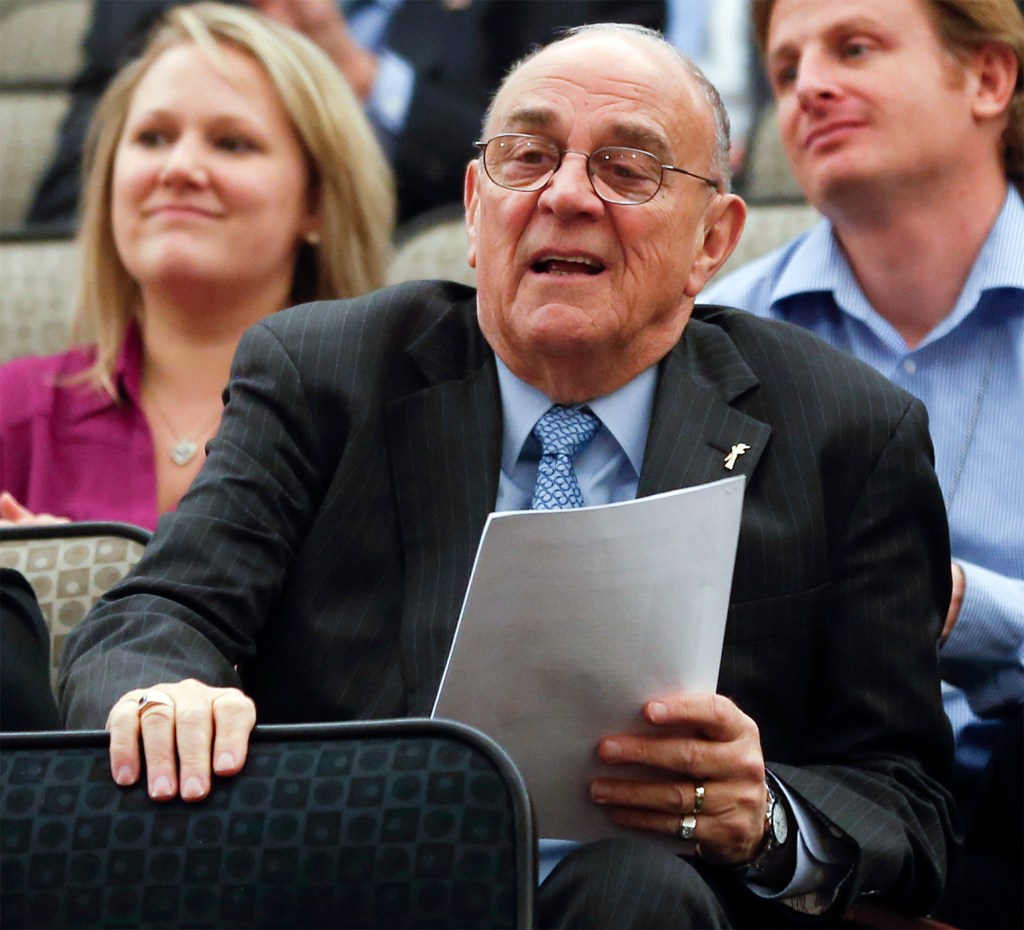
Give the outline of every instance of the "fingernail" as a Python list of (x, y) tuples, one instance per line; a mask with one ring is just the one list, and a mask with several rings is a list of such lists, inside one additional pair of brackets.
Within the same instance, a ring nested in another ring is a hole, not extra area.
[(172, 788), (169, 779), (165, 776), (158, 776), (153, 782), (150, 793), (152, 798), (162, 798), (171, 796), (172, 792)]
[(650, 719), (655, 722), (663, 721), (667, 717), (668, 709), (664, 703), (658, 702), (653, 702), (648, 705), (648, 714)]
[(614, 739), (606, 739), (602, 745), (602, 756), (606, 759), (616, 759), (621, 757), (623, 751), (620, 742)]
[(193, 776), (187, 779), (182, 790), (182, 797), (186, 799), (197, 799), (203, 796), (203, 788), (200, 781), (197, 777)]
[(233, 756), (229, 753), (225, 752), (218, 756), (215, 762), (215, 770), (219, 772), (232, 770), (235, 766), (235, 761)]
[(126, 765), (118, 769), (115, 775), (115, 782), (120, 786), (127, 786), (132, 784), (132, 770)]
[(600, 781), (594, 781), (591, 786), (591, 796), (592, 800), (598, 803), (606, 803), (608, 796), (606, 785)]

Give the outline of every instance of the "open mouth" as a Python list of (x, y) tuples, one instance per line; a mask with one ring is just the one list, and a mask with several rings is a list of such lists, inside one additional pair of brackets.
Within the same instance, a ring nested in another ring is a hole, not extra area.
[(583, 256), (573, 257), (558, 256), (560, 257), (543, 257), (534, 262), (531, 266), (532, 271), (539, 274), (562, 275), (584, 275), (591, 276), (599, 274), (603, 271), (605, 266), (595, 259)]

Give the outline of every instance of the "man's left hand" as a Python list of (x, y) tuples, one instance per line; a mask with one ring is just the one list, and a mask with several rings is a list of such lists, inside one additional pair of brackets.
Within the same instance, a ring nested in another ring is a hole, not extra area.
[(699, 856), (709, 861), (732, 865), (751, 861), (762, 847), (766, 829), (766, 798), (764, 761), (757, 724), (728, 699), (716, 694), (678, 694), (650, 701), (642, 708), (645, 720), (660, 731), (650, 735), (620, 734), (603, 738), (597, 749), (602, 761), (613, 764), (629, 763), (650, 766), (655, 777), (651, 782), (601, 777), (591, 783), (591, 798), (608, 809), (613, 820), (620, 825), (679, 836), (681, 819), (694, 813), (698, 785), (705, 791), (693, 834)]

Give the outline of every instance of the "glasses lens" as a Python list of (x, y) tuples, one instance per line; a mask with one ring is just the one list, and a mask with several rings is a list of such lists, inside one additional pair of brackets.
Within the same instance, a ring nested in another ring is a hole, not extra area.
[(559, 165), (559, 151), (553, 143), (540, 137), (526, 135), (506, 134), (493, 137), (486, 146), (484, 156), (484, 165), (488, 174), (496, 184), (510, 189), (526, 191), (540, 189), (547, 181)]
[(606, 147), (593, 152), (589, 160), (589, 169), (595, 189), (601, 198), (614, 203), (640, 204), (649, 201), (657, 192), (662, 182), (662, 169), (659, 160), (649, 153), (630, 148)]

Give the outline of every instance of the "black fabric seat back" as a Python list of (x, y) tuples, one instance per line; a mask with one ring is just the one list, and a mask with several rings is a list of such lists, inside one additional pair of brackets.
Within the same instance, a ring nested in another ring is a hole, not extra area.
[(121, 789), (111, 781), (105, 732), (0, 734), (2, 786), (2, 923), (4, 927), (530, 927), (536, 870), (532, 815), (522, 779), (505, 753), (479, 731), (446, 721), (398, 720), (377, 722), (256, 727), (246, 767), (238, 777), (217, 780), (208, 799), (196, 804), (151, 802), (142, 784)]

